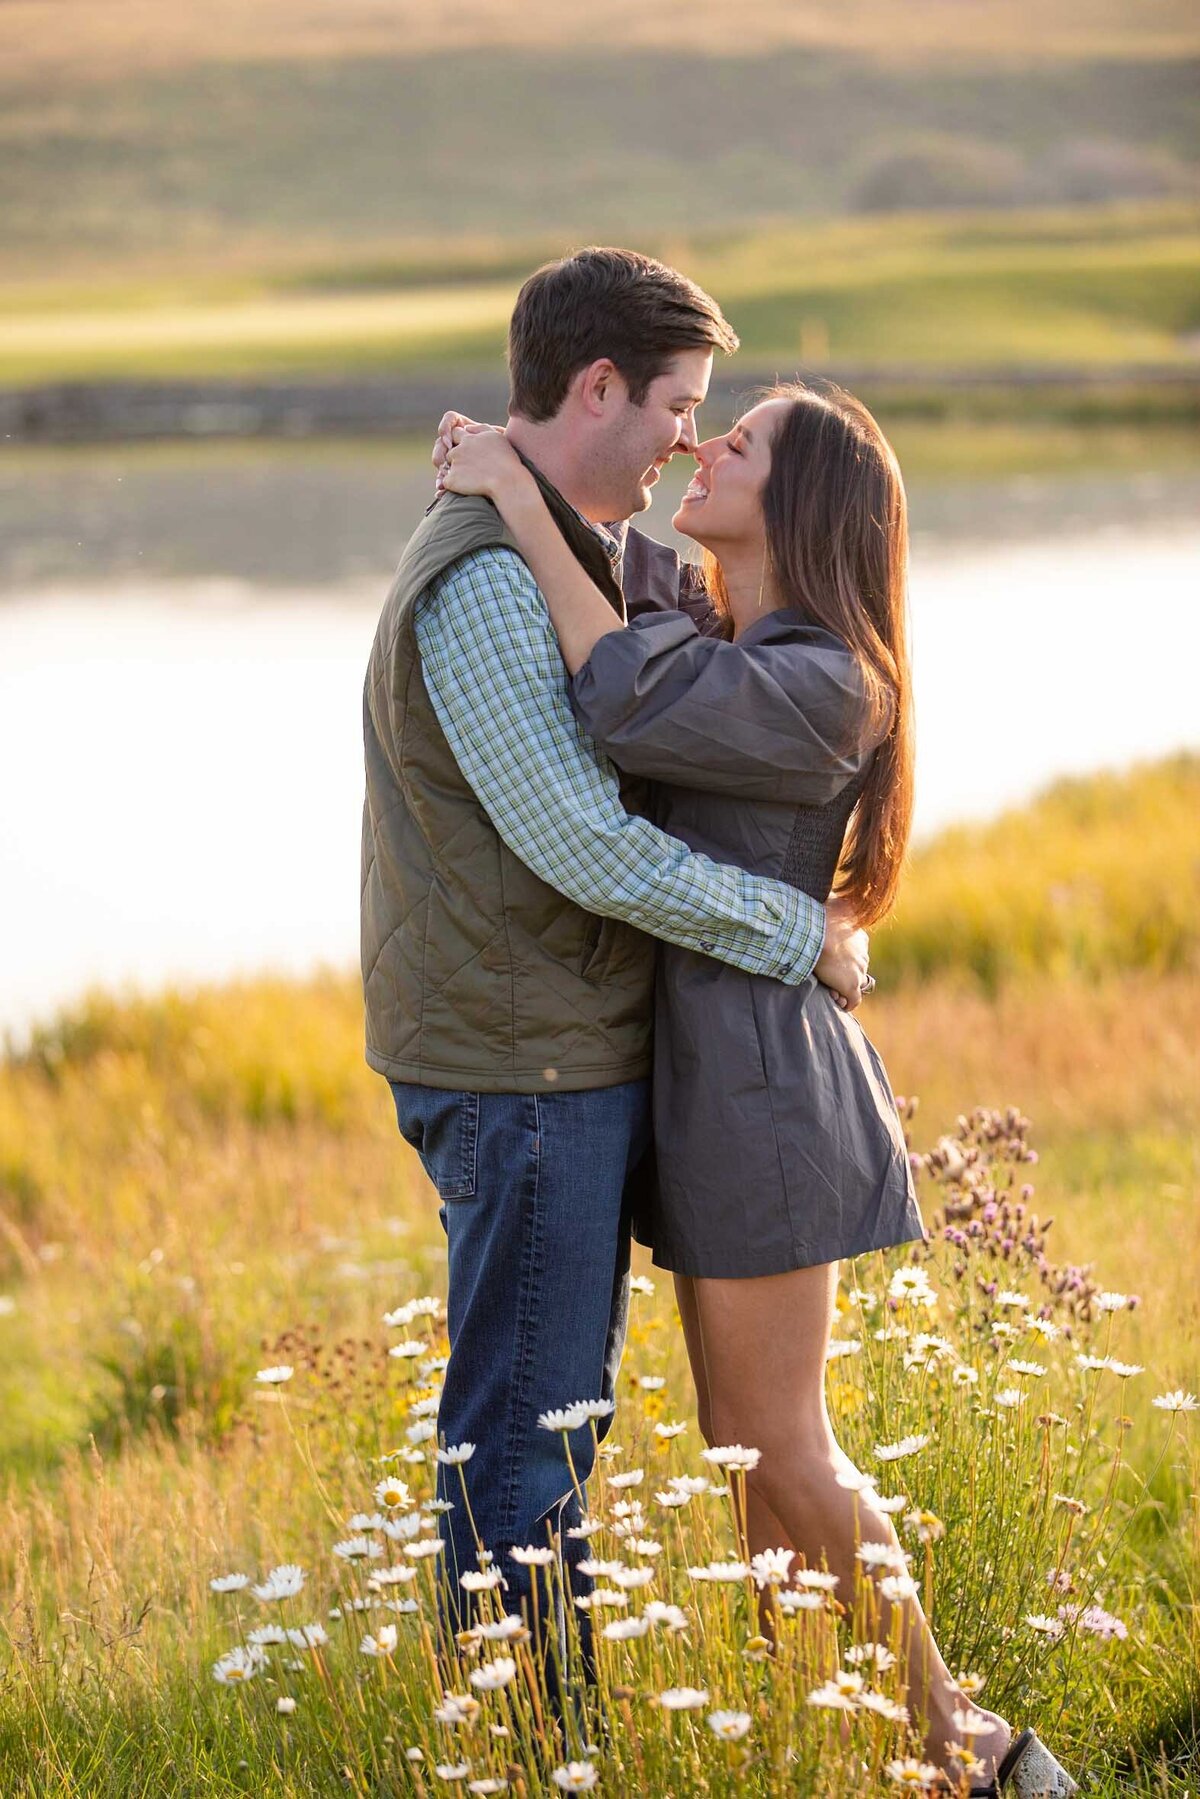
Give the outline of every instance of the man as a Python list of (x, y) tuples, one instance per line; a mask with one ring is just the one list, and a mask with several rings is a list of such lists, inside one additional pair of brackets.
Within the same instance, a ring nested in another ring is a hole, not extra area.
[[(648, 1087), (654, 935), (758, 973), (798, 984), (813, 970), (856, 1005), (865, 975), (865, 938), (799, 891), (696, 856), (624, 806), (619, 774), (580, 732), (570, 710), (564, 669), (543, 600), (493, 507), (482, 499), (448, 496), (433, 506), (406, 549), (378, 628), (365, 686), (366, 793), (362, 878), (362, 944), (368, 1062), (390, 1080), (401, 1132), (417, 1149), (441, 1197), (449, 1260), (449, 1360), (437, 1423), (443, 1445), (475, 1444), (465, 1473), (471, 1518), (455, 1476), (440, 1488), (457, 1509), (448, 1514), (448, 1570), (459, 1605), (458, 1576), (477, 1566), (477, 1536), (508, 1580), (510, 1610), (529, 1596), (530, 1570), (509, 1551), (558, 1536), (572, 1563), (587, 1551), (567, 1534), (581, 1516), (559, 1435), (538, 1425), (540, 1414), (587, 1400), (603, 1434), (623, 1345), (628, 1289), (628, 1201), (649, 1147)], [(620, 611), (622, 543), (601, 525), (642, 511), (672, 454), (692, 451), (715, 352), (738, 344), (715, 302), (676, 271), (628, 251), (591, 249), (537, 271), (522, 288), (510, 326), (510, 439), (533, 466), (565, 538)], [(651, 604), (679, 604), (678, 559), (630, 531), (623, 563)], [(592, 1431), (584, 1426), (569, 1439), (580, 1489), (592, 1466)]]

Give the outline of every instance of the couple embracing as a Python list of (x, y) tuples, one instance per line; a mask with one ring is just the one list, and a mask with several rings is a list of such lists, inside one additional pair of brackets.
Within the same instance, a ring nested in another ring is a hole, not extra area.
[[(852, 1014), (871, 985), (865, 931), (892, 906), (911, 824), (913, 731), (906, 626), (906, 507), (896, 458), (868, 410), (843, 392), (780, 386), (720, 436), (699, 441), (696, 422), (716, 355), (738, 345), (716, 302), (674, 269), (622, 249), (590, 249), (539, 270), (524, 284), (509, 327), (510, 419), (503, 432), (448, 413), (435, 452), (440, 494), (406, 548), (378, 627), (366, 680), (362, 935), (368, 1062), (389, 1080), (400, 1126), (439, 1192), (448, 1245), (450, 1353), (437, 1421), (443, 1443), (473, 1442), (464, 1506), (447, 1514), (452, 1590), (485, 1546), (505, 1573), (511, 1610), (528, 1603), (537, 1571), (510, 1558), (513, 1547), (553, 1541), (575, 1594), (587, 1591), (579, 1500), (542, 1413), (587, 1400), (605, 1431), (624, 1343), (631, 1230), (674, 1277), (705, 1439), (761, 1451), (747, 1488), (749, 1549), (787, 1547), (852, 1590), (858, 1542), (897, 1543), (891, 1520), (852, 1476), (825, 1409), (824, 1372), (840, 1259), (922, 1236), (900, 1122), (883, 1066)], [(976, 1792), (1069, 1794), (1075, 1787), (1035, 1736), (973, 1706), (942, 1660), (916, 1597), (880, 1605), (905, 1647), (910, 1711), (924, 1721), (928, 1759), (956, 1779), (954, 1713), (972, 1712)], [(697, 468), (673, 524), (704, 551), (699, 571), (630, 527), (669, 460), (692, 456)], [(581, 1487), (594, 1451), (586, 1423), (570, 1439)]]

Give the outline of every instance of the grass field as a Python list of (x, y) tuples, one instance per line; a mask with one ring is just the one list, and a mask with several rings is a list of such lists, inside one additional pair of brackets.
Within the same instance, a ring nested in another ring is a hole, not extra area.
[[(417, 1509), (432, 1476), (417, 1420), (437, 1374), (387, 1358), (383, 1311), (444, 1287), (435, 1202), (395, 1129), (386, 1087), (362, 1065), (357, 981), (334, 975), (307, 984), (253, 983), (192, 994), (83, 1002), (0, 1067), (0, 1792), (23, 1798), (442, 1792), (435, 1762), (539, 1795), (567, 1749), (541, 1739), (519, 1679), (456, 1727), (433, 1723), (428, 1562), (403, 1584), (420, 1602), (383, 1658), (362, 1655), (358, 1639), (390, 1621), (365, 1572), (329, 1552), (397, 1449)], [(973, 1177), (944, 1149), (919, 1177), (926, 1218), (982, 1216), (992, 1190), (1045, 1220), (1045, 1255), (937, 1242), (924, 1265), (938, 1296), (932, 1308), (898, 1306), (882, 1343), (874, 1333), (896, 1258), (866, 1258), (848, 1278), (829, 1395), (843, 1440), (863, 1464), (906, 1432), (933, 1433), (924, 1451), (879, 1475), (946, 1526), (928, 1550), (905, 1534), (953, 1660), (986, 1676), (989, 1703), (1040, 1723), (1103, 1799), (1195, 1795), (1199, 1773), (1195, 1420), (1153, 1406), (1152, 1397), (1197, 1384), (1195, 762), (1178, 760), (1122, 779), (1068, 784), (986, 832), (949, 834), (917, 859), (897, 923), (879, 937), (880, 990), (866, 1021), (900, 1092), (921, 1097), (909, 1129), (920, 1151), (951, 1133), (977, 1157)], [(636, 1536), (662, 1540), (651, 1592), (685, 1606), (689, 1626), (601, 1644), (601, 1688), (614, 1722), (594, 1759), (601, 1793), (809, 1795), (821, 1799), (899, 1790), (883, 1769), (904, 1750), (903, 1732), (853, 1700), (846, 1741), (806, 1699), (865, 1629), (869, 1591), (781, 1624), (778, 1653), (763, 1661), (749, 1583), (699, 1584), (685, 1570), (735, 1553), (736, 1527), (719, 1497), (664, 1511), (652, 1494), (674, 1475), (703, 1471), (694, 1421), (678, 1440), (655, 1436), (655, 1424), (693, 1418), (667, 1282), (636, 1311), (614, 1434), (624, 1446), (592, 1502), (606, 1529), (594, 1554), (638, 1561), (617, 1502), (645, 1504)], [(286, 1645), (241, 1693), (213, 1681), (209, 1665), (248, 1629), (281, 1620), (290, 1629), (325, 1618), (331, 1642), (290, 1658)], [(211, 1577), (295, 1560), (308, 1571), (303, 1597), (283, 1607), (208, 1591)], [(1101, 1638), (1075, 1620), (1047, 1639), (1022, 1619), (1057, 1614), (1047, 1569), (1128, 1631)], [(701, 1711), (663, 1714), (654, 1693), (688, 1684), (745, 1717), (746, 1737), (719, 1743)], [(989, 1305), (979, 1281), (996, 1275), (1047, 1313), (1046, 1328)], [(1163, 901), (1161, 933), (1115, 852), (1119, 833)], [(1080, 1370), (1078, 1351), (1145, 1366), (1144, 1374)], [(931, 955), (926, 921), (972, 921)], [(297, 1368), (283, 1388), (256, 1386), (255, 1369), (278, 1362)], [(1103, 1310), (1096, 1288), (1139, 1296), (1138, 1309)], [(440, 1320), (418, 1315), (408, 1328), (440, 1348)], [(650, 1471), (632, 1490), (605, 1486), (624, 1468)], [(1060, 927), (1069, 886), (1081, 924), (1069, 938)], [(941, 1333), (946, 1349), (913, 1351), (916, 1331)], [(1087, 1267), (1060, 1295), (1052, 1268)], [(1044, 1377), (1008, 1370), (1014, 1354), (1045, 1367)]]
[[(656, 244), (719, 296), (742, 339), (742, 359), (756, 366), (899, 366), (938, 372), (973, 366), (1195, 364), (1195, 334), (1200, 327), (1200, 251), (1195, 208), (1176, 205), (1105, 212), (871, 219)], [(414, 370), (497, 365), (502, 356), (507, 319), (520, 278), (550, 246), (542, 242), (519, 252), (478, 247), (454, 283), (429, 278), (420, 259), (282, 266), (272, 274), (207, 276), (198, 281), (10, 290), (0, 353), (0, 382), (79, 378)]]
[(919, 0), (905, 7), (902, 31), (893, 0), (858, 0), (852, 5), (814, 0), (799, 9), (783, 0), (756, 0), (733, 15), (715, 0), (670, 0), (650, 10), (631, 0), (602, 0), (584, 15), (542, 0), (514, 7), (509, 0), (466, 0), (451, 13), (433, 13), (415, 0), (279, 0), (261, 0), (251, 11), (233, 0), (212, 0), (202, 13), (188, 8), (156, 19), (152, 31), (137, 0), (61, 0), (53, 12), (24, 0), (0, 13), (0, 59), (16, 73), (50, 72), (86, 83), (135, 63), (163, 68), (218, 59), (270, 59), (286, 41), (292, 54), (324, 60), (405, 49), (408, 54), (478, 47), (568, 48), (591, 52), (598, 36), (635, 46), (690, 47), (710, 55), (790, 47), (857, 52), (884, 63), (921, 58), (941, 63), (999, 55), (1027, 60), (1181, 55), (1200, 51), (1200, 32), (1187, 0), (998, 0), (977, 0), (968, 8), (953, 0)]
[(1182, 0), (1056, 0), (1048, 6), (987, 0), (869, 0), (789, 6), (769, 0), (733, 11), (713, 0), (646, 9), (621, 0), (579, 10), (479, 0), (448, 13), (403, 0), (269, 0), (252, 8), (237, 0), (149, 13), (135, 1), (57, 0), (53, 8), (22, 0), (0, 8), (0, 239), (6, 280), (185, 274), (194, 284), (231, 269), (263, 270), (304, 255), (329, 263), (401, 256), (421, 242), (450, 263), (461, 245), (664, 239), (848, 212), (934, 207), (997, 209), (1195, 196), (1200, 149), (1195, 72), (1200, 33)]

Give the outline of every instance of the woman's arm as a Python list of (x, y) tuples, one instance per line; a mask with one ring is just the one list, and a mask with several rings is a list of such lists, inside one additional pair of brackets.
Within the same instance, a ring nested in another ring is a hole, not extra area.
[(485, 495), (497, 507), (545, 599), (567, 669), (573, 674), (586, 663), (600, 638), (623, 628), (610, 603), (580, 565), (551, 516), (534, 479), (503, 434), (492, 427), (453, 427), (453, 446), (444, 460), (443, 487), (450, 492)]
[(831, 633), (778, 620), (748, 644), (703, 637), (681, 612), (638, 618), (627, 631), (606, 637), (571, 682), (571, 704), (583, 728), (620, 768), (661, 782), (738, 797), (814, 805), (826, 804), (863, 770), (878, 739), (868, 728), (860, 679), (852, 656)]

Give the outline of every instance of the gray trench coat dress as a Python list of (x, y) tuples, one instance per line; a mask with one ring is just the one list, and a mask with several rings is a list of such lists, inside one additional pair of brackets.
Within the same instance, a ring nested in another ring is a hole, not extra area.
[[(908, 1242), (923, 1236), (902, 1130), (885, 1068), (860, 1026), (812, 976), (797, 986), (750, 975), (700, 953), (659, 944), (653, 1100), (658, 1179), (634, 1230), (660, 1267), (695, 1277), (750, 1277), (781, 1273)], [(766, 613), (734, 642), (705, 636), (683, 612), (650, 613), (600, 640), (572, 683), (572, 702), (581, 725), (623, 770), (650, 778), (654, 821), (699, 852), (790, 883), (823, 901), (831, 888), (850, 814), (870, 769), (875, 745), (862, 741), (863, 700), (856, 665), (842, 641), (789, 608)]]

